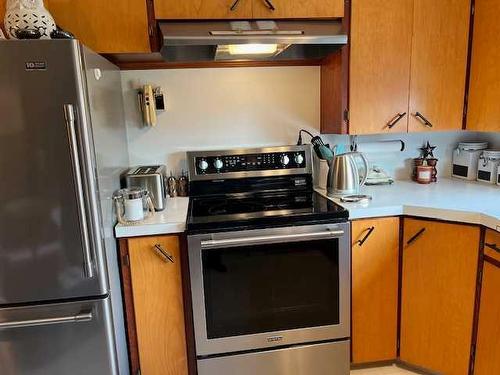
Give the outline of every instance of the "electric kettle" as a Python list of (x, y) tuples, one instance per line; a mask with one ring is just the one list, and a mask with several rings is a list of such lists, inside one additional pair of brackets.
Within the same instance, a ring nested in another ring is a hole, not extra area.
[[(349, 152), (344, 154), (336, 155), (329, 163), (329, 167), (327, 183), (327, 193), (329, 197), (339, 197), (349, 195), (355, 195), (359, 194), (360, 187), (365, 184), (369, 169), (368, 161), (362, 152)], [(364, 167), (363, 175), (360, 173), (358, 164), (355, 159), (359, 159), (362, 163)]]

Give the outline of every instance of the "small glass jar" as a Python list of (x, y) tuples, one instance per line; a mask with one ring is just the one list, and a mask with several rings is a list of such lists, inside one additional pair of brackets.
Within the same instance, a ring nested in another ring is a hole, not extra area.
[(420, 184), (430, 184), (432, 181), (432, 179), (434, 167), (426, 165), (419, 165), (421, 166), (417, 166), (417, 172), (416, 181)]
[(154, 206), (148, 191), (146, 189), (135, 187), (127, 188), (116, 191), (113, 197), (115, 204), (116, 213), (118, 221), (122, 224), (131, 224), (138, 223), (151, 216), (154, 212)]

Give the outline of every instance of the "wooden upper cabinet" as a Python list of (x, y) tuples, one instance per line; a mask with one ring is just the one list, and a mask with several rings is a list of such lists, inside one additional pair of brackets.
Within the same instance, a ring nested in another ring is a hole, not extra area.
[(474, 375), (483, 375), (500, 374), (500, 300), (499, 296), (500, 274), (500, 266), (485, 262), (484, 264), (483, 273), (479, 314), (478, 329), (478, 333), (476, 345), (476, 353)]
[(351, 134), (362, 134), (395, 132), (399, 133), (407, 131), (408, 119), (408, 101), (410, 74), (410, 65), (413, 11), (413, 0), (357, 0), (352, 2), (351, 25), (350, 82), (350, 112), (349, 128)]
[(392, 360), (396, 359), (398, 300), (399, 230), (399, 217), (372, 219), (353, 221), (352, 227), (352, 359), (355, 364)]
[[(264, 0), (252, 0), (253, 6), (253, 18), (262, 19), (270, 18), (274, 19), (281, 18), (339, 18), (344, 16), (344, 0), (269, 0), (269, 4)], [(271, 8), (271, 4), (274, 9), (273, 11)], [(240, 0), (244, 2), (249, 0)]]
[(467, 129), (477, 131), (500, 131), (500, 45), (498, 42), (498, 36), (500, 33), (500, 1), (496, 0), (475, 0), (474, 30), (473, 35), (472, 54), (469, 95), (467, 125)]
[(179, 238), (175, 236), (159, 236), (157, 237), (141, 237), (128, 240), (128, 249), (133, 299), (133, 309), (135, 313), (136, 332), (139, 356), (141, 374), (188, 375), (187, 357), (181, 271)]
[(473, 323), (478, 262), (480, 233), (480, 227), (404, 218), (401, 323), (400, 360), (441, 374), (454, 375), (468, 375)]
[[(264, 0), (215, 0), (187, 0), (183, 1), (165, 0), (154, 0), (155, 8), (155, 18), (160, 19), (264, 19), (270, 18), (274, 19), (279, 18), (334, 18), (343, 17), (344, 9), (344, 0), (269, 0), (269, 4)], [(274, 6), (274, 10), (270, 8)]]
[(151, 52), (148, 31), (148, 20), (146, 4), (146, 0), (122, 0), (118, 1), (88, 0), (45, 0), (45, 4), (60, 27), (71, 32), (87, 46), (98, 53), (108, 53)]
[(252, 0), (240, 0), (235, 5), (235, 0), (154, 0), (155, 12), (156, 19), (239, 19), (252, 18)]
[(4, 24), (4, 20), (6, 4), (6, 0), (0, 0), (0, 28), (4, 29), (3, 28)]
[[(470, 12), (470, 0), (414, 0), (414, 11), (412, 53), (411, 59), (410, 108), (409, 132), (456, 130), (462, 129), (464, 108), (465, 87), (467, 64), (468, 43)], [(426, 126), (424, 118), (433, 126)]]

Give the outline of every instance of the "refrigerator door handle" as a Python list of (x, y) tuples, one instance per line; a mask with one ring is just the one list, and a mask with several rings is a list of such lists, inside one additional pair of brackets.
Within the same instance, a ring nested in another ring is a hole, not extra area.
[(38, 326), (50, 325), (68, 323), (72, 323), (87, 322), (92, 320), (93, 316), (92, 312), (83, 312), (76, 315), (65, 316), (49, 318), (45, 318), (26, 320), (0, 322), (0, 330), (12, 328), (20, 328)]
[(72, 162), (73, 166), (73, 174), (76, 192), (80, 222), (81, 237), (83, 242), (83, 247), (84, 273), (86, 277), (90, 278), (94, 277), (94, 270), (92, 262), (91, 249), (91, 242), (90, 238), (87, 218), (87, 214), (81, 169), (80, 160), (78, 152), (78, 143), (75, 126), (75, 112), (72, 104), (65, 104), (63, 107), (65, 120), (66, 122)]

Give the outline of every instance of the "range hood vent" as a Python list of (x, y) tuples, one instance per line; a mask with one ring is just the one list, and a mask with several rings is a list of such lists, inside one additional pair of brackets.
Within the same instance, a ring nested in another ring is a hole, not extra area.
[(347, 35), (343, 32), (341, 20), (303, 21), (269, 21), (196, 21), (174, 22), (161, 22), (160, 26), (163, 42), (160, 52), (167, 62), (223, 61), (252, 61), (320, 59), (335, 51), (347, 43)]

